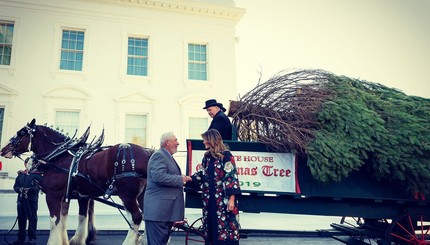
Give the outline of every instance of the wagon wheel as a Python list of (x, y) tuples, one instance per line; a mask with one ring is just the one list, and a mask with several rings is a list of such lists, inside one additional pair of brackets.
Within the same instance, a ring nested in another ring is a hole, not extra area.
[(391, 224), (386, 233), (385, 237), (388, 243), (386, 244), (405, 245), (430, 245), (430, 216), (427, 212), (426, 214), (422, 213), (406, 213), (398, 218), (393, 220)]
[(202, 217), (193, 222), (185, 231), (186, 231), (186, 237), (185, 244), (188, 245), (194, 244), (197, 243), (205, 243), (205, 237), (203, 228)]

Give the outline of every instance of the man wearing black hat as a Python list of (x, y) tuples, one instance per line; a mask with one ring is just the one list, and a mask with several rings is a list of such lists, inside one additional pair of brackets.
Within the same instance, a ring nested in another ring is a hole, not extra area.
[(226, 110), (221, 103), (219, 103), (214, 99), (210, 99), (205, 102), (205, 107), (202, 109), (206, 109), (209, 115), (213, 119), (208, 129), (216, 129), (221, 135), (223, 140), (231, 140), (232, 138), (232, 125), (229, 119), (225, 113), (224, 113)]

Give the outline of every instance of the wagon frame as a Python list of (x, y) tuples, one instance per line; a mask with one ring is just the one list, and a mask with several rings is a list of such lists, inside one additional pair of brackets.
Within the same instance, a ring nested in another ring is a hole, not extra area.
[[(348, 177), (337, 183), (322, 184), (313, 179), (310, 169), (306, 165), (306, 159), (297, 155), (295, 179), (299, 187), (296, 192), (285, 193), (249, 191), (238, 197), (241, 211), (257, 213), (261, 212), (332, 216), (343, 217), (340, 222), (331, 224), (332, 230), (318, 230), (326, 236), (330, 236), (337, 240), (346, 244), (376, 244), (380, 245), (395, 244), (430, 244), (430, 202), (422, 195), (409, 193), (398, 183), (383, 181), (378, 181), (370, 177), (365, 168), (353, 173)], [(234, 155), (234, 151), (265, 152), (271, 152), (267, 145), (261, 143), (253, 142), (225, 141)], [(187, 140), (187, 174), (192, 174), (192, 151), (205, 149), (201, 140)], [(201, 200), (200, 193), (186, 189), (186, 208), (201, 208)], [(355, 217), (355, 224), (346, 222), (345, 217)]]

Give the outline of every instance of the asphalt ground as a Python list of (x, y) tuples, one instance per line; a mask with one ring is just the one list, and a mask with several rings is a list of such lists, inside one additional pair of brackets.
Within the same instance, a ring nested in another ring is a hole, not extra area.
[[(280, 245), (285, 244), (298, 245), (296, 244), (305, 245), (329, 245), (331, 244), (336, 245), (343, 244), (330, 237), (321, 237), (315, 232), (295, 232), (287, 231), (289, 232), (269, 231), (243, 231), (240, 243), (242, 245)], [(126, 236), (126, 231), (114, 231), (110, 230), (108, 231), (98, 231), (96, 242), (90, 243), (93, 245), (111, 245), (122, 244), (122, 243)], [(0, 245), (7, 245), (16, 240), (16, 231), (14, 230), (9, 233), (5, 230), (0, 230)], [(169, 245), (186, 244), (186, 235), (184, 231), (173, 232)], [(40, 230), (38, 234), (36, 245), (43, 245), (47, 243), (49, 232), (48, 230)], [(188, 245), (203, 245), (201, 237), (193, 236), (189, 237), (199, 241), (188, 240)], [(74, 231), (68, 231), (69, 238), (73, 235)]]
[[(240, 218), (242, 238), (239, 244), (262, 244), (266, 245), (277, 244), (298, 244), (302, 245), (321, 244), (343, 244), (326, 234), (321, 237), (317, 230), (330, 230), (330, 224), (335, 223), (340, 221), (340, 217), (332, 217), (269, 213), (241, 213)], [(98, 231), (97, 241), (93, 245), (112, 245), (121, 244), (125, 238), (128, 226), (125, 220), (118, 210), (104, 204), (96, 203), (96, 211), (95, 224)], [(16, 240), (17, 227), (16, 220), (16, 193), (0, 193), (0, 245), (6, 245), (11, 243)], [(49, 237), (50, 219), (46, 204), (43, 196), (39, 199), (38, 222), (38, 235), (37, 244), (46, 244)], [(78, 223), (77, 210), (77, 202), (71, 202), (67, 223), (67, 227), (70, 239), (73, 235)], [(186, 208), (185, 212), (187, 220), (191, 223), (201, 217), (201, 210)], [(185, 232), (179, 231), (172, 234), (170, 244), (185, 244), (186, 239)], [(193, 242), (189, 241), (189, 245), (202, 244), (201, 242)]]

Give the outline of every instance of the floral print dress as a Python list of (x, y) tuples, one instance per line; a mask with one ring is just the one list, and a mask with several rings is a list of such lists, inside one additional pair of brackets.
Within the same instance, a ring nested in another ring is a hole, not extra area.
[[(223, 151), (224, 159), (218, 159), (206, 154), (202, 161), (202, 168), (192, 176), (193, 182), (196, 181), (202, 191), (203, 211), (203, 226), (206, 238), (206, 244), (239, 244), (239, 230), (240, 226), (238, 220), (238, 206), (237, 195), (241, 194), (234, 157), (229, 151)], [(229, 197), (231, 195), (236, 195), (235, 202), (235, 207), (233, 211), (228, 211), (227, 208)]]

